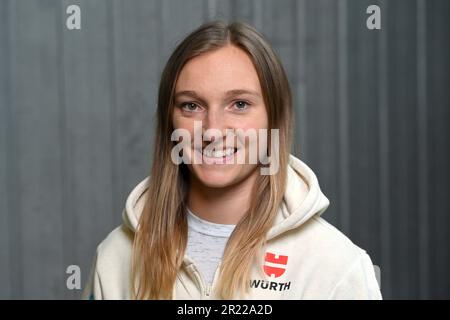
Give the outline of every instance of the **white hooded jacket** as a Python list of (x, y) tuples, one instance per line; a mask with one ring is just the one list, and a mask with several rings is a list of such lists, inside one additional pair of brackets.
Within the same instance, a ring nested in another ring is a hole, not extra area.
[[(251, 273), (250, 288), (249, 292), (240, 298), (244, 299), (382, 299), (371, 260), (366, 252), (351, 242), (346, 236), (319, 216), (329, 207), (329, 201), (321, 191), (315, 174), (305, 163), (291, 155), (289, 163), (286, 192), (274, 224), (268, 233), (268, 239), (264, 257), (260, 259), (264, 265), (254, 265)], [(131, 252), (134, 235), (144, 204), (144, 195), (147, 189), (148, 177), (134, 188), (127, 200), (123, 215), (123, 224), (111, 232), (98, 246), (92, 269), (83, 294), (83, 298), (98, 299), (131, 299)], [(214, 291), (220, 275), (220, 263), (211, 286), (206, 286), (196, 266), (186, 255), (173, 290), (173, 299), (218, 299)], [(308, 187), (306, 196), (302, 197), (305, 181)]]

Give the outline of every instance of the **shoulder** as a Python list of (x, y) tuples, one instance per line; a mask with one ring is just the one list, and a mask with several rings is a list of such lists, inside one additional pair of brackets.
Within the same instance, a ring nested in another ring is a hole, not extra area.
[(313, 235), (316, 236), (320, 244), (327, 248), (340, 249), (344, 253), (351, 259), (365, 252), (362, 248), (358, 247), (350, 238), (341, 231), (320, 216), (314, 216), (310, 221), (310, 227)]
[(312, 218), (296, 231), (296, 240), (298, 247), (303, 246), (303, 258), (308, 257), (308, 263), (300, 262), (303, 266), (310, 270), (317, 280), (317, 286), (326, 287), (330, 298), (339, 299), (356, 299), (360, 298), (365, 299), (380, 298), (379, 288), (375, 276), (374, 267), (370, 258), (366, 251), (355, 244), (342, 232), (322, 218), (318, 216)]
[(366, 254), (365, 250), (359, 247), (354, 243), (343, 233), (331, 224), (319, 216), (315, 216), (294, 231), (293, 237), (297, 238), (294, 241), (301, 245), (309, 252), (306, 252), (318, 258), (322, 262), (330, 262), (346, 265), (350, 264), (363, 255), (361, 254)]
[(117, 262), (121, 261), (121, 265), (123, 265), (123, 261), (131, 257), (131, 253), (133, 242), (134, 233), (124, 225), (120, 225), (108, 234), (106, 238), (97, 246), (97, 268), (101, 270), (105, 268), (110, 269), (113, 265), (117, 266)]
[(110, 232), (106, 238), (98, 245), (89, 277), (82, 295), (86, 299), (128, 299), (130, 296), (130, 278), (131, 256), (133, 240), (133, 232), (122, 224)]

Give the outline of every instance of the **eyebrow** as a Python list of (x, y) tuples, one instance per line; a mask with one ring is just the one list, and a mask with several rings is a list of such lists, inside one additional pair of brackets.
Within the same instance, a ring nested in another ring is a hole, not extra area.
[[(247, 94), (252, 95), (256, 97), (261, 97), (261, 95), (257, 92), (252, 90), (242, 89), (233, 89), (235, 90), (230, 90), (226, 92), (224, 96), (228, 98), (232, 96), (243, 94)], [(195, 91), (191, 90), (183, 90), (185, 91), (180, 91), (176, 93), (175, 94), (175, 99), (179, 97), (180, 96), (189, 96), (197, 99), (203, 102), (203, 100)]]

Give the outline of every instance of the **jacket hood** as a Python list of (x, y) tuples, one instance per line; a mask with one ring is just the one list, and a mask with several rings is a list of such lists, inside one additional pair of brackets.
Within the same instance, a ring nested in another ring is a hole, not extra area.
[[(275, 220), (274, 224), (268, 233), (268, 240), (277, 236), (285, 232), (299, 227), (314, 216), (320, 216), (328, 207), (330, 202), (326, 196), (322, 193), (316, 175), (303, 161), (290, 154), (288, 169), (286, 189), (283, 200)], [(134, 232), (138, 226), (139, 218), (144, 206), (145, 196), (148, 186), (149, 177), (147, 177), (134, 188), (128, 197), (126, 203), (122, 216), (125, 225)]]

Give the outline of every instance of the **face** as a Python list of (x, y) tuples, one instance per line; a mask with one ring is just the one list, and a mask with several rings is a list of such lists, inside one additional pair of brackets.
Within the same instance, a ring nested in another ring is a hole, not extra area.
[(250, 161), (249, 152), (254, 151), (254, 147), (258, 142), (258, 136), (246, 135), (240, 135), (236, 138), (226, 140), (230, 132), (258, 132), (262, 129), (268, 129), (268, 117), (257, 72), (249, 56), (241, 49), (231, 44), (221, 48), (198, 56), (188, 61), (181, 71), (175, 89), (173, 120), (174, 129), (184, 129), (192, 137), (191, 142), (182, 148), (185, 158), (189, 159), (188, 164), (189, 170), (196, 180), (208, 187), (227, 187), (240, 182), (260, 172), (255, 161)]

